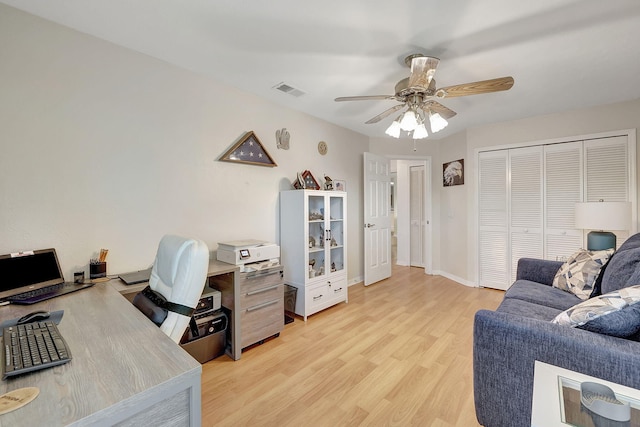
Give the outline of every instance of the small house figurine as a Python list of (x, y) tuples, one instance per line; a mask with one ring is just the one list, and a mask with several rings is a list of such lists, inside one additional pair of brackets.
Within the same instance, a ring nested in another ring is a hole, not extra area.
[(332, 179), (328, 176), (326, 175), (324, 176), (325, 180), (325, 190), (333, 190), (333, 186)]

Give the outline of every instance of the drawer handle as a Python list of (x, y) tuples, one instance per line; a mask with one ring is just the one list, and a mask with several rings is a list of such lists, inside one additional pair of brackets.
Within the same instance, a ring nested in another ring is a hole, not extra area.
[(274, 270), (276, 271), (264, 272), (261, 271), (249, 273), (246, 276), (246, 280), (253, 280), (263, 278), (271, 275), (280, 274), (282, 278), (283, 274), (283, 270)]
[(264, 303), (251, 307), (247, 308), (246, 311), (249, 312), (255, 311), (269, 306), (275, 304), (276, 304), (280, 301), (278, 300), (274, 300), (272, 301), (271, 301)]
[(324, 297), (323, 296), (321, 293), (320, 295), (313, 297), (314, 302), (315, 301)]
[(250, 296), (266, 292), (276, 289), (281, 285), (279, 284), (272, 286), (255, 290), (253, 291), (247, 292), (246, 296)]
[(337, 293), (341, 291), (342, 289), (342, 287), (341, 287), (337, 289), (334, 289), (334, 293)]

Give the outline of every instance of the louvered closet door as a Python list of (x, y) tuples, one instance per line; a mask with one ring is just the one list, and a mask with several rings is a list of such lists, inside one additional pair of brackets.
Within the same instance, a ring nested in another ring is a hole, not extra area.
[(502, 289), (508, 289), (510, 276), (509, 271), (508, 218), (508, 177), (507, 173), (508, 151), (502, 151), (479, 153), (479, 282), (480, 286)]
[(582, 201), (583, 194), (582, 141), (544, 146), (545, 167), (545, 258), (552, 260), (562, 260), (569, 256), (583, 246), (583, 235), (582, 230), (575, 230), (575, 203)]
[(538, 258), (543, 258), (543, 236), (542, 232), (543, 222), (543, 146), (532, 147), (509, 150), (510, 168), (510, 231), (511, 255), (511, 279), (508, 284), (514, 283), (516, 277), (518, 260), (523, 257)]
[[(629, 158), (627, 137), (620, 136), (614, 137), (589, 140), (584, 142), (585, 158), (585, 202), (596, 202), (600, 200), (616, 202), (624, 202), (629, 201), (630, 183)], [(617, 244), (618, 248), (629, 236), (629, 230), (621, 231), (613, 231), (617, 236)]]

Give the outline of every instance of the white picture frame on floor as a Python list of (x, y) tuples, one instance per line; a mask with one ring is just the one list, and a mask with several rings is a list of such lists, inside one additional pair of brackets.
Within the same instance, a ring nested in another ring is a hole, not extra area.
[[(534, 382), (531, 427), (565, 427), (569, 426), (586, 427), (594, 425), (594, 418), (600, 416), (588, 410), (581, 402), (581, 385), (585, 383), (603, 386), (614, 392), (616, 399), (630, 406), (631, 423), (625, 424), (631, 426), (638, 425), (635, 420), (640, 420), (640, 390), (635, 389), (541, 362), (536, 360), (534, 370)], [(601, 423), (601, 419), (595, 426)], [(615, 421), (612, 425), (618, 425)]]

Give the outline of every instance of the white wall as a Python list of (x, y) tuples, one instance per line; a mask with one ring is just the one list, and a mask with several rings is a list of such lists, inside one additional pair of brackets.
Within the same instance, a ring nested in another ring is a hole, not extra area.
[[(113, 274), (144, 268), (152, 263), (159, 239), (168, 232), (201, 238), (214, 250), (220, 241), (250, 238), (279, 241), (278, 191), (287, 188), (298, 171), (309, 169), (319, 181), (324, 174), (347, 181), (349, 233), (348, 277), (352, 281), (362, 276), (362, 154), (368, 147), (368, 138), (295, 111), (289, 110), (172, 65), (49, 22), (0, 4), (0, 253), (55, 246), (67, 279), (78, 269), (87, 270), (87, 262), (102, 248), (109, 248), (108, 273)], [(244, 132), (253, 130), (279, 167), (272, 168), (216, 161)], [(291, 133), (291, 150), (277, 150), (274, 131), (285, 126)], [(322, 139), (330, 145), (327, 156), (319, 155), (315, 146)]]

